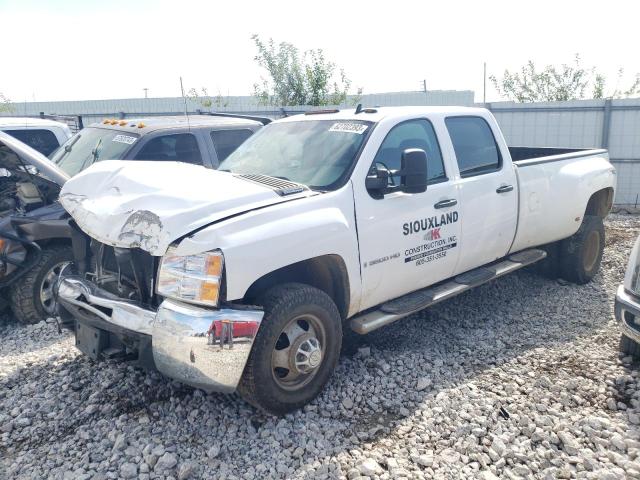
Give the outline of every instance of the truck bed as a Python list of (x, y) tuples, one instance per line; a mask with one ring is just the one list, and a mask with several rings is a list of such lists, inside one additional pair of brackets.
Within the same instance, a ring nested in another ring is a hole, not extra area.
[(508, 148), (513, 162), (520, 167), (549, 162), (561, 161), (580, 157), (606, 153), (606, 150), (602, 149), (563, 148), (545, 147), (535, 147), (509, 146)]
[(609, 162), (607, 149), (580, 149), (509, 147), (517, 173), (519, 193), (519, 209), (517, 230), (511, 251), (515, 252), (523, 249), (546, 244), (569, 237), (577, 231), (585, 214), (585, 208), (592, 194), (607, 188), (613, 190), (611, 186), (615, 184), (615, 171)]

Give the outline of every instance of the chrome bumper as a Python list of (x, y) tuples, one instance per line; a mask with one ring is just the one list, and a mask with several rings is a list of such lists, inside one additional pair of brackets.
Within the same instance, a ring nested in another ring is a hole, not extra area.
[(615, 301), (615, 316), (621, 327), (623, 334), (638, 343), (640, 343), (640, 298), (634, 296), (628, 293), (621, 284), (617, 291)]
[[(58, 287), (58, 298), (63, 307), (68, 304), (81, 308), (95, 315), (108, 324), (142, 334), (151, 336), (153, 357), (156, 368), (165, 375), (192, 386), (206, 390), (230, 393), (236, 389), (249, 356), (254, 339), (263, 317), (263, 311), (252, 309), (207, 309), (166, 299), (155, 312), (142, 308), (136, 304), (119, 298), (79, 277), (65, 277), (60, 280)], [(220, 338), (226, 340), (222, 344)]]

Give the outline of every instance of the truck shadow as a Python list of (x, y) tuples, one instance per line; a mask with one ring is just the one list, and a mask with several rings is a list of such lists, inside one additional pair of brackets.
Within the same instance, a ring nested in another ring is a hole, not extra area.
[[(524, 271), (493, 282), (386, 327), (359, 340), (355, 355), (343, 354), (333, 378), (321, 396), (302, 410), (279, 419), (258, 412), (234, 395), (209, 394), (189, 388), (129, 365), (110, 362), (94, 363), (82, 356), (68, 354), (49, 364), (26, 365), (16, 373), (0, 379), (0, 412), (20, 412), (13, 420), (8, 417), (2, 423), (13, 423), (27, 412), (36, 428), (15, 426), (0, 439), (0, 459), (7, 467), (17, 455), (45, 456), (52, 443), (76, 445), (67, 459), (75, 463), (77, 456), (98, 449), (98, 440), (86, 437), (85, 430), (104, 423), (133, 424), (142, 445), (154, 439), (168, 445), (180, 441), (192, 450), (191, 457), (201, 459), (195, 476), (224, 475), (225, 465), (233, 463), (235, 468), (249, 468), (259, 464), (271, 465), (284, 460), (301, 468), (309, 459), (333, 456), (364, 444), (370, 446), (392, 436), (404, 419), (419, 411), (427, 400), (478, 375), (540, 349), (559, 348), (581, 336), (595, 336), (614, 328), (612, 316), (612, 290), (605, 287), (602, 274), (591, 284), (584, 286), (565, 285)], [(280, 444), (284, 457), (272, 458), (261, 445), (266, 440)], [(224, 441), (219, 456), (207, 458), (206, 450), (232, 435), (233, 442)], [(305, 446), (302, 456), (292, 459), (290, 451), (300, 445)], [(427, 386), (418, 387), (418, 379), (427, 378)], [(502, 421), (497, 408), (494, 414), (495, 422)]]

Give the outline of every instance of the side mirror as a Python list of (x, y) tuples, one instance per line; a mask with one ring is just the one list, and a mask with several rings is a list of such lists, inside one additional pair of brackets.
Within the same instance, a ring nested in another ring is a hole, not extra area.
[(365, 185), (366, 189), (372, 193), (383, 194), (388, 187), (389, 183), (389, 171), (385, 169), (379, 169), (375, 166), (372, 166), (371, 170), (365, 180)]
[(421, 149), (410, 148), (403, 151), (401, 159), (401, 170), (396, 173), (401, 176), (400, 186), (400, 190), (407, 193), (421, 193), (427, 190), (427, 155), (425, 151)]

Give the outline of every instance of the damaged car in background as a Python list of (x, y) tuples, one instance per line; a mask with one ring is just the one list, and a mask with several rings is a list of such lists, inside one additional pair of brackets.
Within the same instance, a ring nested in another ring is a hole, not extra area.
[[(70, 247), (59, 243), (59, 239), (70, 238), (68, 215), (57, 202), (60, 188), (69, 177), (66, 173), (57, 168), (48, 158), (8, 134), (0, 132), (0, 290), (8, 291), (12, 306), (17, 318), (31, 323), (43, 319), (46, 313), (52, 314), (54, 309), (46, 310), (53, 302), (53, 283), (62, 266), (73, 260)], [(40, 286), (36, 291), (33, 287), (34, 282)], [(40, 308), (35, 309), (36, 302)]]
[(339, 361), (344, 326), (362, 335), (489, 281), (537, 262), (547, 262), (547, 272), (584, 285), (598, 273), (605, 243), (603, 221), (611, 207), (617, 177), (605, 150), (508, 147), (492, 114), (485, 109), (453, 107), (358, 108), (354, 111), (317, 111), (272, 122), (241, 145), (216, 171), (178, 163), (100, 162), (66, 182), (59, 199), (74, 219), (74, 266), (63, 269), (57, 285), (60, 320), (76, 329), (76, 347), (92, 358), (132, 357), (172, 378), (209, 391), (238, 392), (250, 403), (270, 413), (283, 414), (306, 404), (319, 394)]
[(209, 114), (192, 116), (165, 116), (122, 120), (108, 119), (85, 128), (72, 137), (51, 155), (51, 160), (35, 151), (20, 147), (20, 142), (6, 135), (1, 138), (3, 143), (0, 164), (5, 174), (0, 181), (0, 254), (0, 289), (7, 298), (16, 318), (23, 323), (35, 323), (54, 314), (56, 304), (52, 288), (60, 269), (73, 259), (68, 214), (57, 201), (59, 190), (65, 181), (93, 164), (105, 160), (144, 160), (158, 162), (178, 161), (215, 168), (245, 140), (271, 120), (266, 118), (226, 114)]

